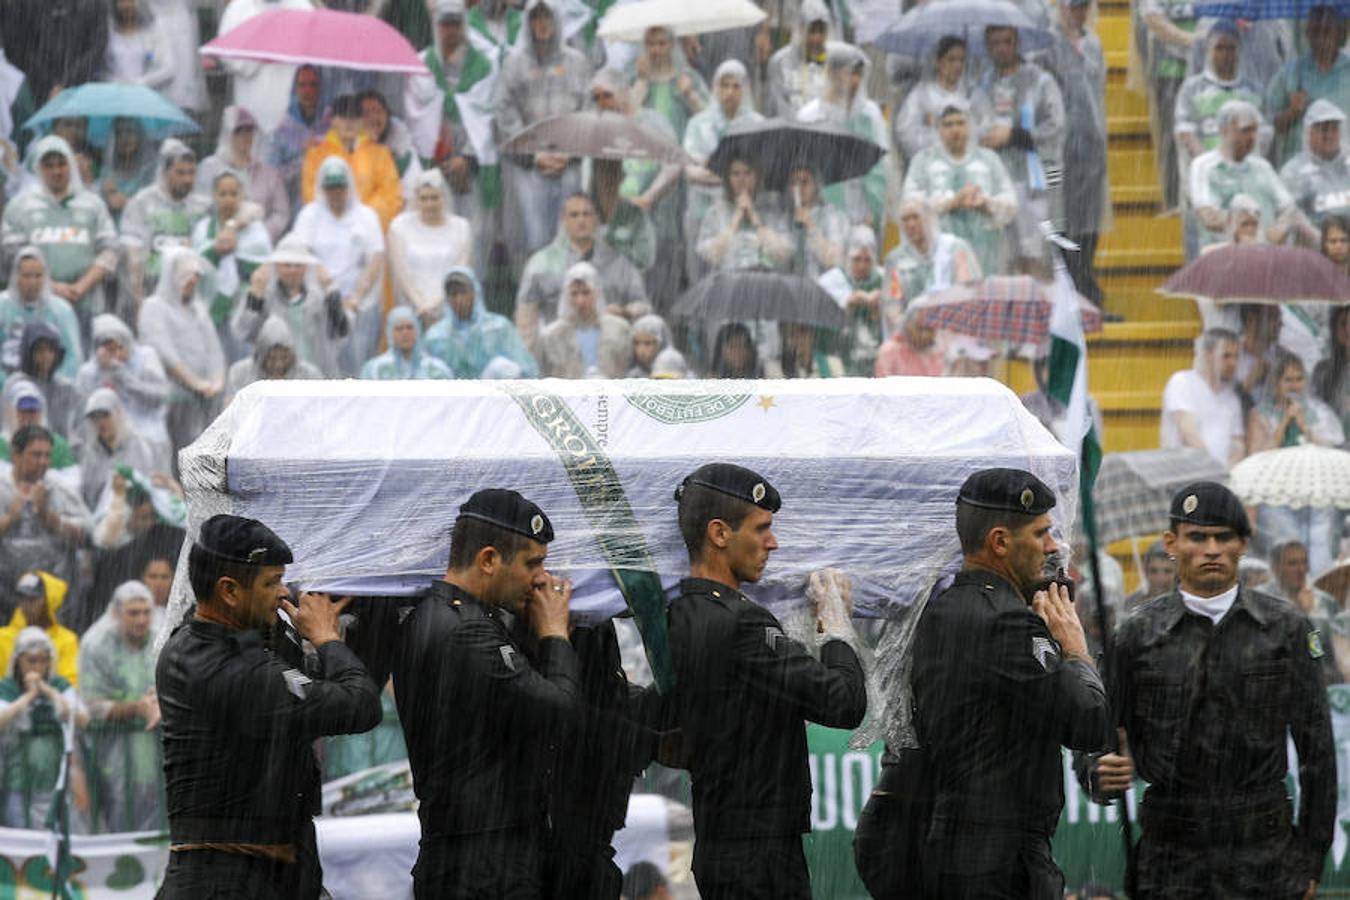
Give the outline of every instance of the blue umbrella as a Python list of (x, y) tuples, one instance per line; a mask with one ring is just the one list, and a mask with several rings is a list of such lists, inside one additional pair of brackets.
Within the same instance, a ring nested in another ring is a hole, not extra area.
[(1314, 7), (1325, 6), (1334, 7), (1343, 18), (1350, 18), (1350, 0), (1283, 0), (1232, 0), (1228, 2), (1198, 4), (1194, 10), (1197, 17), (1240, 19), (1250, 21), (1276, 19), (1306, 19)]
[(1019, 33), (1019, 48), (1023, 54), (1047, 49), (1054, 43), (1051, 32), (1007, 0), (930, 0), (901, 16), (899, 20), (876, 39), (876, 45), (887, 52), (918, 59), (925, 58), (945, 35), (963, 37), (971, 53), (984, 53), (984, 28), (991, 26), (1016, 27)]
[(130, 84), (95, 82), (64, 90), (40, 109), (22, 125), (24, 129), (44, 133), (49, 129), (52, 121), (59, 118), (88, 117), (88, 136), (92, 143), (101, 144), (108, 138), (114, 118), (128, 118), (140, 121), (150, 139), (160, 139), (170, 135), (200, 131), (198, 125), (181, 110), (154, 90), (143, 86)]

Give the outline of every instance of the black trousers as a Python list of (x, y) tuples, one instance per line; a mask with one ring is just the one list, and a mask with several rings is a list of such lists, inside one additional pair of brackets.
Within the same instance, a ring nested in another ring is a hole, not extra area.
[(415, 900), (481, 900), (488, 897), (497, 900), (537, 900), (543, 896), (541, 843), (538, 832), (531, 829), (505, 829), (484, 833), (450, 837), (422, 836), (418, 858), (413, 869), (413, 888)]
[(622, 890), (623, 874), (614, 862), (614, 848), (608, 845), (581, 848), (561, 843), (552, 843), (544, 855), (543, 896), (549, 900), (571, 900), (576, 897), (591, 900), (619, 900)]
[(925, 878), (928, 898), (932, 900), (1059, 900), (1064, 894), (1064, 876), (1051, 857), (1049, 837), (968, 824), (945, 828), (936, 823), (927, 846)]
[(800, 834), (792, 835), (714, 841), (696, 838), (692, 868), (701, 900), (811, 900), (809, 872), (805, 860)]
[(900, 765), (885, 765), (880, 780), (859, 815), (853, 843), (855, 866), (865, 887), (875, 900), (920, 900), (923, 895), (923, 858), (927, 829), (931, 814), (931, 798), (917, 798), (914, 793), (920, 786), (913, 783), (915, 772)]

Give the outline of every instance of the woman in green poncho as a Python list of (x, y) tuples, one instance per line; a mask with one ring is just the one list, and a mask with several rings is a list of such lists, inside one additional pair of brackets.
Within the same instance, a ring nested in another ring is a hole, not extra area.
[(54, 648), (50, 638), (38, 627), (26, 627), (17, 636), (10, 670), (7, 677), (0, 679), (0, 745), (3, 749), (0, 777), (4, 795), (3, 816), (5, 826), (31, 829), (45, 827), (61, 766), (64, 744), (62, 721), (74, 710), (75, 725), (82, 728), (88, 723), (88, 715), (80, 705), (75, 689), (62, 677), (52, 674)]

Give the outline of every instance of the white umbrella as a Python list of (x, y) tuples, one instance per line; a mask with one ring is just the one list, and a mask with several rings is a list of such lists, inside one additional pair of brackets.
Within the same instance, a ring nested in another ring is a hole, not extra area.
[(641, 41), (649, 27), (668, 27), (678, 36), (687, 36), (757, 25), (767, 17), (766, 13), (750, 0), (639, 0), (611, 7), (601, 20), (597, 32), (599, 37), (612, 41)]
[(1235, 493), (1248, 505), (1258, 504), (1294, 508), (1350, 508), (1350, 452), (1308, 444), (1295, 447), (1274, 449), (1252, 455), (1235, 466), (1231, 471), (1230, 484)]

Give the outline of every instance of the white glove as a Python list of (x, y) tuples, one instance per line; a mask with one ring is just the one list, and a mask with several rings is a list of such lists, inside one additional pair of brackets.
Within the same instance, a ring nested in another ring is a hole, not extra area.
[(806, 595), (815, 607), (819, 631), (830, 638), (852, 640), (854, 634), (851, 622), (852, 607), (851, 602), (851, 585), (847, 575), (838, 569), (825, 568), (812, 573), (809, 577)]

